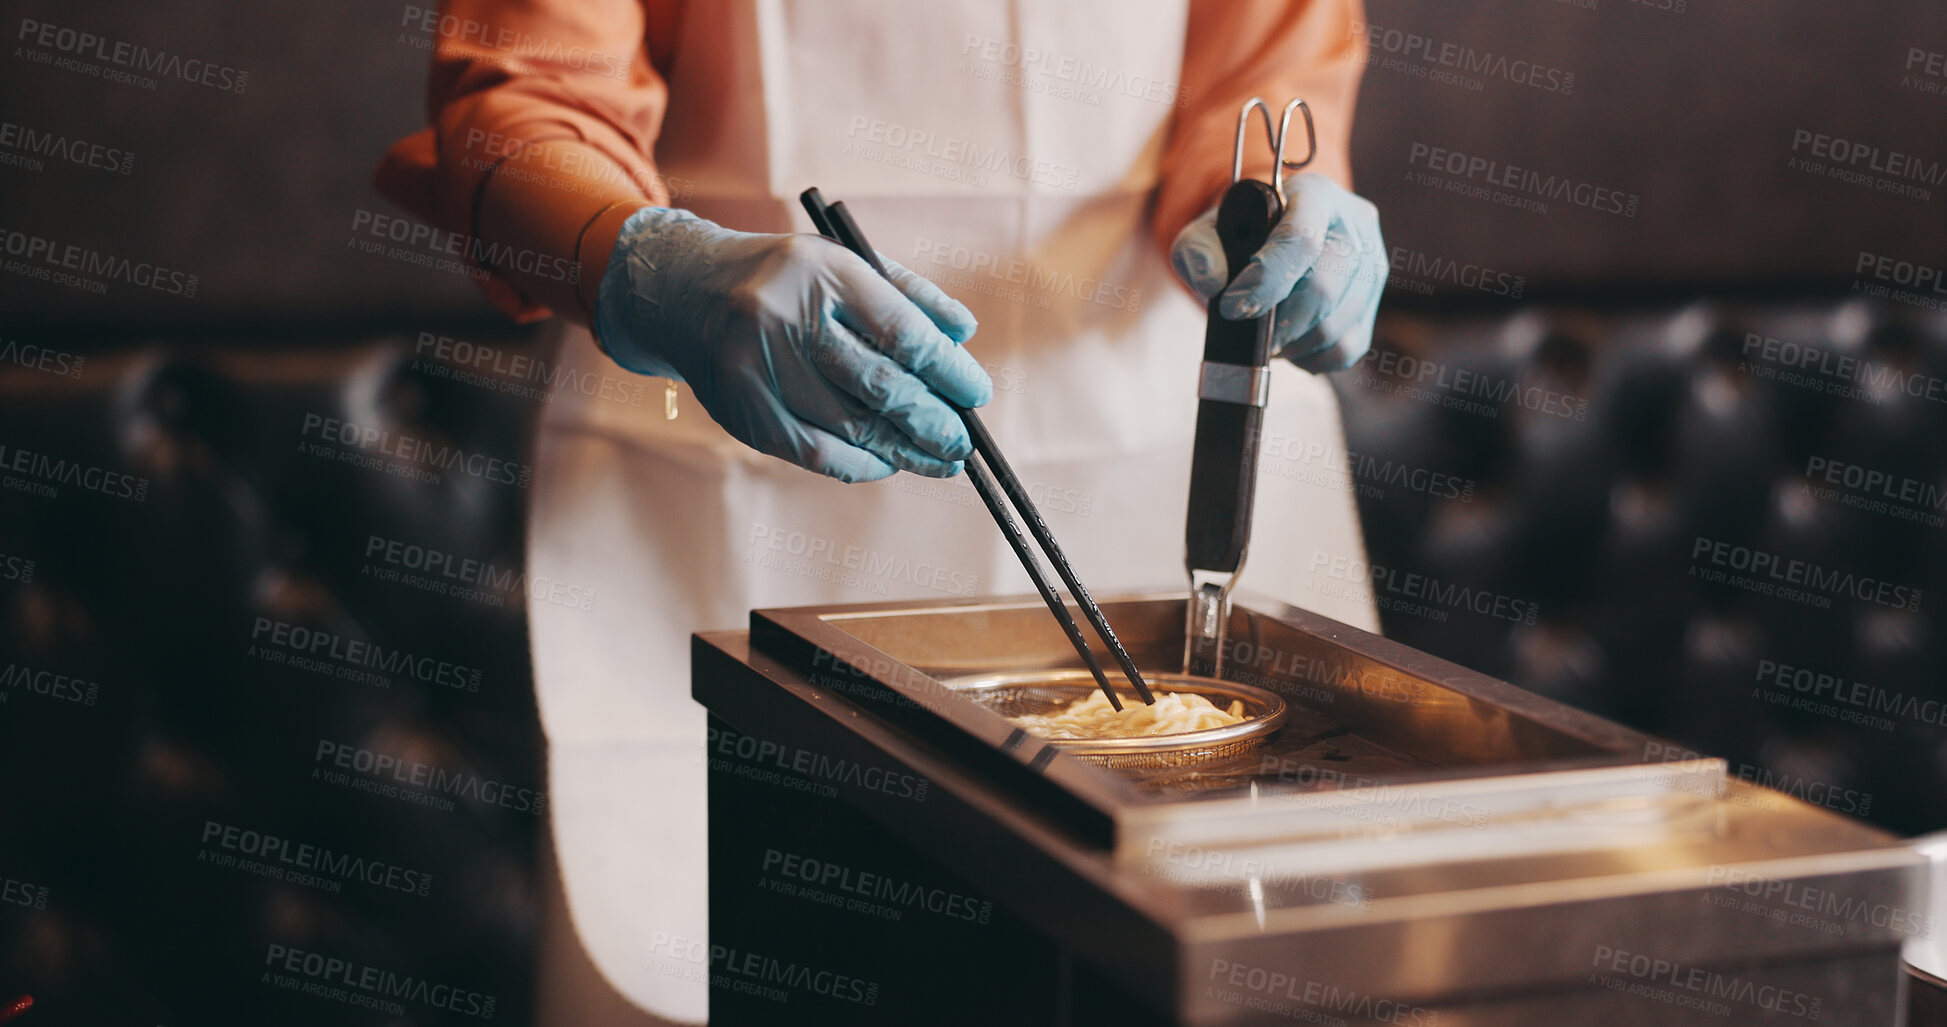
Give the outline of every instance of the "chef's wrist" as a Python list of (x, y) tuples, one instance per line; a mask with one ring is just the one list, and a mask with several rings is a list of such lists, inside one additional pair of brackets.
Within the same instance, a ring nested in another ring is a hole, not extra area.
[(650, 199), (632, 184), (621, 167), (599, 150), (578, 140), (548, 140), (526, 144), (495, 163), (477, 195), (473, 227), (474, 249), (490, 259), (483, 259), (496, 276), (512, 285), (527, 302), (547, 307), (553, 314), (585, 321), (592, 307), (591, 277), (599, 279), (614, 233), (631, 209), (649, 205)]
[(575, 245), (574, 258), (578, 273), (578, 295), (581, 313), (592, 328), (596, 323), (596, 313), (602, 283), (625, 224), (636, 214), (655, 205), (646, 199), (632, 197), (611, 202), (591, 215), (578, 237)]

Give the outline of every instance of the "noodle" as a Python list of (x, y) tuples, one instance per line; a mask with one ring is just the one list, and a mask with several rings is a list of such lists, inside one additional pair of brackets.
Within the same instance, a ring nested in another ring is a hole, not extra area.
[(1120, 712), (1113, 710), (1104, 694), (1096, 690), (1059, 713), (1023, 715), (1009, 718), (1013, 723), (1034, 734), (1051, 739), (1091, 739), (1167, 735), (1220, 727), (1243, 722), (1245, 718), (1242, 700), (1233, 700), (1227, 709), (1217, 707), (1204, 697), (1193, 693), (1166, 693), (1158, 696), (1154, 705), (1129, 704)]

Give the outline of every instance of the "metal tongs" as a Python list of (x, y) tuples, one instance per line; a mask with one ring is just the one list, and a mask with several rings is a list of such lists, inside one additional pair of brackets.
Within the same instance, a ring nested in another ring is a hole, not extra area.
[[(1019, 509), (1030, 531), (1145, 705), (1156, 701), (1133, 661), (1085, 587), (1081, 583), (1025, 490), (975, 411), (943, 399), (956, 411), (966, 428), (977, 451), (965, 461), (966, 473), (1039, 592), (1114, 709), (1123, 710), (1122, 704), (1060, 596), (1054, 591), (1035, 553), (1003, 499), (1002, 493)], [(874, 249), (868, 243), (842, 202), (827, 205), (815, 187), (801, 193), (801, 202), (820, 234), (841, 244), (866, 261), (881, 277), (891, 278)]]
[[(1220, 295), (1208, 303), (1204, 355), (1198, 389), (1199, 401), (1186, 521), (1186, 568), (1191, 588), (1186, 609), (1184, 672), (1221, 678), (1228, 622), (1230, 592), (1244, 562), (1251, 528), (1263, 408), (1268, 403), (1275, 306), (1255, 321), (1230, 321), (1219, 314)], [(1317, 154), (1313, 116), (1302, 98), (1287, 103), (1274, 132), (1267, 103), (1254, 96), (1240, 109), (1234, 143), (1231, 183), (1219, 203), (1216, 228), (1226, 256), (1229, 281), (1236, 278), (1285, 212), (1284, 171), (1304, 168)], [(1243, 178), (1245, 140), (1253, 110), (1260, 113), (1273, 157), (1272, 183)], [(1293, 112), (1302, 110), (1309, 149), (1303, 161), (1291, 161), (1283, 154)]]

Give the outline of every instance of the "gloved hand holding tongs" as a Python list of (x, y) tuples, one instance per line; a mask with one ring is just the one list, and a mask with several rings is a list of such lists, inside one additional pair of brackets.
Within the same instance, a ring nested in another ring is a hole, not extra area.
[[(1233, 276), (1218, 231), (1218, 205), (1187, 224), (1177, 235), (1170, 253), (1176, 274), (1206, 301), (1220, 298), (1219, 313), (1229, 320), (1254, 321), (1274, 306), (1273, 352), (1314, 373), (1350, 368), (1367, 352), (1389, 265), (1376, 206), (1322, 173), (1298, 173), (1283, 184), (1283, 211), (1261, 246)], [(1309, 159), (1301, 162), (1280, 161), (1287, 167), (1302, 167)]]

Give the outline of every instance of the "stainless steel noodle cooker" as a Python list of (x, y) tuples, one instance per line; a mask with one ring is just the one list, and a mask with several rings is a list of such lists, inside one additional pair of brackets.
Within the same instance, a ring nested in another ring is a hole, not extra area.
[[(1947, 845), (1924, 850), (1798, 795), (1767, 789), (1714, 759), (1301, 609), (1240, 594), (1228, 609), (1225, 680), (1283, 701), (1283, 723), (1242, 746), (1208, 748), (1183, 761), (1148, 752), (1088, 753), (1020, 731), (1004, 713), (1049, 708), (1054, 694), (1092, 679), (1037, 598), (867, 604), (752, 612), (749, 630), (696, 637), (692, 692), (710, 712), (711, 946), (869, 978), (880, 988), (870, 1009), (793, 993), (793, 1015), (841, 1023), (1012, 1022), (1230, 1025), (1303, 1022), (1438, 1024), (1444, 1027), (1778, 1024), (1892, 1024), (1907, 987), (1900, 946), (1936, 947), (1927, 881)], [(1187, 598), (1179, 594), (1102, 599), (1135, 660), (1153, 667), (1180, 657)], [(722, 987), (712, 993), (712, 1023), (774, 1023), (778, 1006)], [(750, 885), (769, 866), (814, 864), (837, 885), (785, 895)], [(992, 921), (975, 929), (890, 896), (953, 895), (992, 906)], [(870, 883), (867, 913), (846, 910)]]

